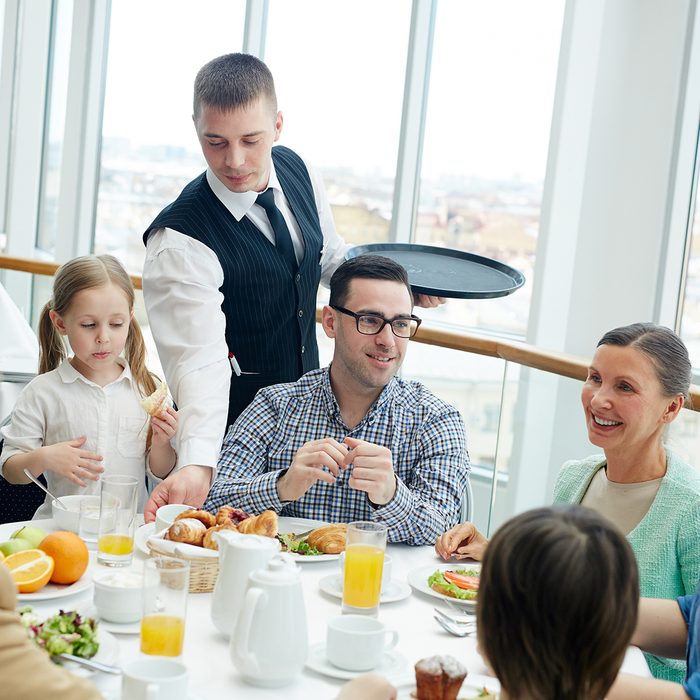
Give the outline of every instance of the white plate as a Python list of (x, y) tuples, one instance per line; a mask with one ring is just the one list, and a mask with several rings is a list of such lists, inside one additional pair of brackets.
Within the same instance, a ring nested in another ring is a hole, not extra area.
[[(358, 672), (341, 669), (331, 664), (326, 657), (326, 646), (324, 641), (310, 647), (306, 663), (306, 667), (320, 674), (335, 678), (348, 680), (368, 672), (366, 671)], [(407, 664), (406, 659), (394, 650), (389, 650), (384, 652), (380, 665), (371, 671), (386, 677), (396, 676), (407, 672)]]
[[(104, 693), (103, 697), (107, 700), (129, 700), (122, 697), (121, 689), (111, 692)], [(187, 696), (188, 700), (201, 700), (201, 696), (197, 695), (192, 691), (188, 691), (188, 695)]]
[[(459, 700), (477, 700), (479, 694), (485, 686), (490, 692), (498, 694), (500, 688), (500, 684), (495, 678), (484, 676), (480, 676), (470, 673), (465, 680), (458, 693)], [(415, 700), (415, 680), (398, 686), (397, 700)]]
[[(292, 533), (298, 534), (314, 528), (323, 526), (329, 524), (323, 521), (302, 518), (280, 517), (278, 531), (283, 534)], [(150, 551), (147, 545), (147, 541), (150, 536), (154, 534), (155, 528), (155, 523), (149, 523), (141, 526), (135, 532), (134, 541), (135, 547), (145, 554), (150, 556)], [(339, 556), (338, 554), (324, 554), (313, 556), (301, 555), (289, 553), (297, 562), (313, 562), (337, 560)], [(214, 550), (203, 550), (212, 556), (219, 556)], [(195, 550), (202, 550), (202, 547), (195, 547), (187, 545), (188, 550), (191, 548)]]
[(454, 563), (445, 564), (438, 563), (417, 568), (410, 571), (407, 576), (408, 582), (413, 589), (430, 596), (442, 600), (448, 600), (456, 604), (472, 610), (476, 610), (476, 600), (462, 600), (445, 595), (434, 590), (427, 583), (429, 576), (438, 569), (443, 571), (450, 570), (454, 571), (460, 569), (480, 569), (481, 564), (463, 563), (452, 562)]
[[(380, 603), (384, 604), (402, 600), (411, 595), (411, 587), (405, 582), (394, 579), (390, 581), (385, 590), (380, 597)], [(342, 599), (342, 574), (332, 574), (322, 578), (319, 582), (319, 587), (321, 591), (333, 597)]]
[[(119, 657), (119, 644), (116, 638), (107, 631), (102, 628), (101, 623), (98, 623), (98, 636), (99, 648), (97, 653), (91, 660), (108, 665), (112, 666), (116, 665)], [(66, 661), (62, 661), (61, 664), (74, 675), (86, 678), (93, 676), (99, 672), (73, 662)]]
[(46, 600), (70, 596), (84, 591), (92, 586), (92, 568), (90, 565), (81, 578), (75, 583), (68, 585), (64, 585), (49, 583), (39, 590), (33, 593), (17, 593), (17, 600), (24, 603), (31, 603), (34, 601)]
[(155, 522), (150, 522), (152, 523), (145, 524), (137, 528), (134, 534), (134, 545), (138, 550), (147, 555), (151, 554), (146, 544), (147, 540), (155, 531)]

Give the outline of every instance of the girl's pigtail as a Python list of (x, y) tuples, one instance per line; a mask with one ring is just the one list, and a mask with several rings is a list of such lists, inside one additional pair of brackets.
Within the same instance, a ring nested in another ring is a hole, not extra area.
[(146, 348), (140, 328), (136, 319), (132, 317), (130, 323), (124, 350), (125, 358), (129, 365), (132, 375), (140, 393), (145, 397), (152, 393), (156, 388), (156, 383), (153, 375), (146, 367)]
[(38, 327), (39, 355), (39, 375), (56, 369), (67, 356), (65, 345), (61, 336), (56, 329), (50, 317), (50, 312), (53, 307), (52, 300), (46, 303), (41, 312)]

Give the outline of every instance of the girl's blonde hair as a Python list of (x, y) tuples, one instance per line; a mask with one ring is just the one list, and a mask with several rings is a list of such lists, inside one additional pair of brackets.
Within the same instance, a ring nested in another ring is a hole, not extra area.
[[(67, 352), (63, 339), (55, 327), (50, 317), (50, 311), (54, 311), (61, 316), (65, 315), (69, 309), (74, 296), (80, 291), (102, 287), (112, 283), (121, 289), (126, 295), (130, 311), (133, 311), (135, 294), (130, 277), (116, 257), (107, 254), (82, 256), (67, 262), (58, 269), (54, 278), (52, 297), (42, 309), (39, 321), (39, 374), (56, 369), (67, 356)], [(142, 334), (136, 318), (132, 316), (130, 322), (124, 350), (124, 355), (138, 389), (144, 396), (153, 392), (157, 386), (153, 376), (147, 369), (145, 363), (146, 352)]]

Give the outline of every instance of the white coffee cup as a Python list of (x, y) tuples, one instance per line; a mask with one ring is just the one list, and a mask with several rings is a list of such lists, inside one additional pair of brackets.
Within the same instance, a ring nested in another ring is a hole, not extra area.
[(188, 672), (184, 664), (176, 660), (154, 657), (134, 660), (124, 666), (122, 680), (122, 698), (130, 700), (187, 700), (188, 694), (187, 688)]
[(165, 529), (169, 528), (179, 514), (187, 510), (192, 510), (191, 506), (180, 504), (168, 504), (157, 508), (155, 522), (155, 532), (158, 533)]
[(112, 571), (95, 577), (93, 581), (94, 585), (93, 601), (99, 617), (104, 620), (121, 624), (132, 623), (142, 619), (142, 576), (126, 569), (125, 571)]
[[(385, 553), (382, 573), (381, 594), (384, 594), (391, 583), (392, 557)], [(341, 552), (339, 558), (339, 562), (341, 574), (341, 589), (343, 584), (345, 564), (345, 552)]]
[(382, 622), (375, 617), (359, 615), (341, 615), (328, 620), (326, 640), (326, 654), (329, 662), (333, 665), (344, 670), (355, 671), (366, 671), (376, 668), (381, 664), (384, 651), (394, 648), (398, 641), (398, 632), (394, 630), (388, 630)]

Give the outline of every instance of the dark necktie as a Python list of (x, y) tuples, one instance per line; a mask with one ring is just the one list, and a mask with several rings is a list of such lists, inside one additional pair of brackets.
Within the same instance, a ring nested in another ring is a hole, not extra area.
[(297, 271), (297, 263), (289, 229), (281, 213), (275, 204), (273, 190), (270, 188), (259, 194), (256, 201), (265, 211), (275, 235), (275, 244), (278, 251), (293, 273)]

